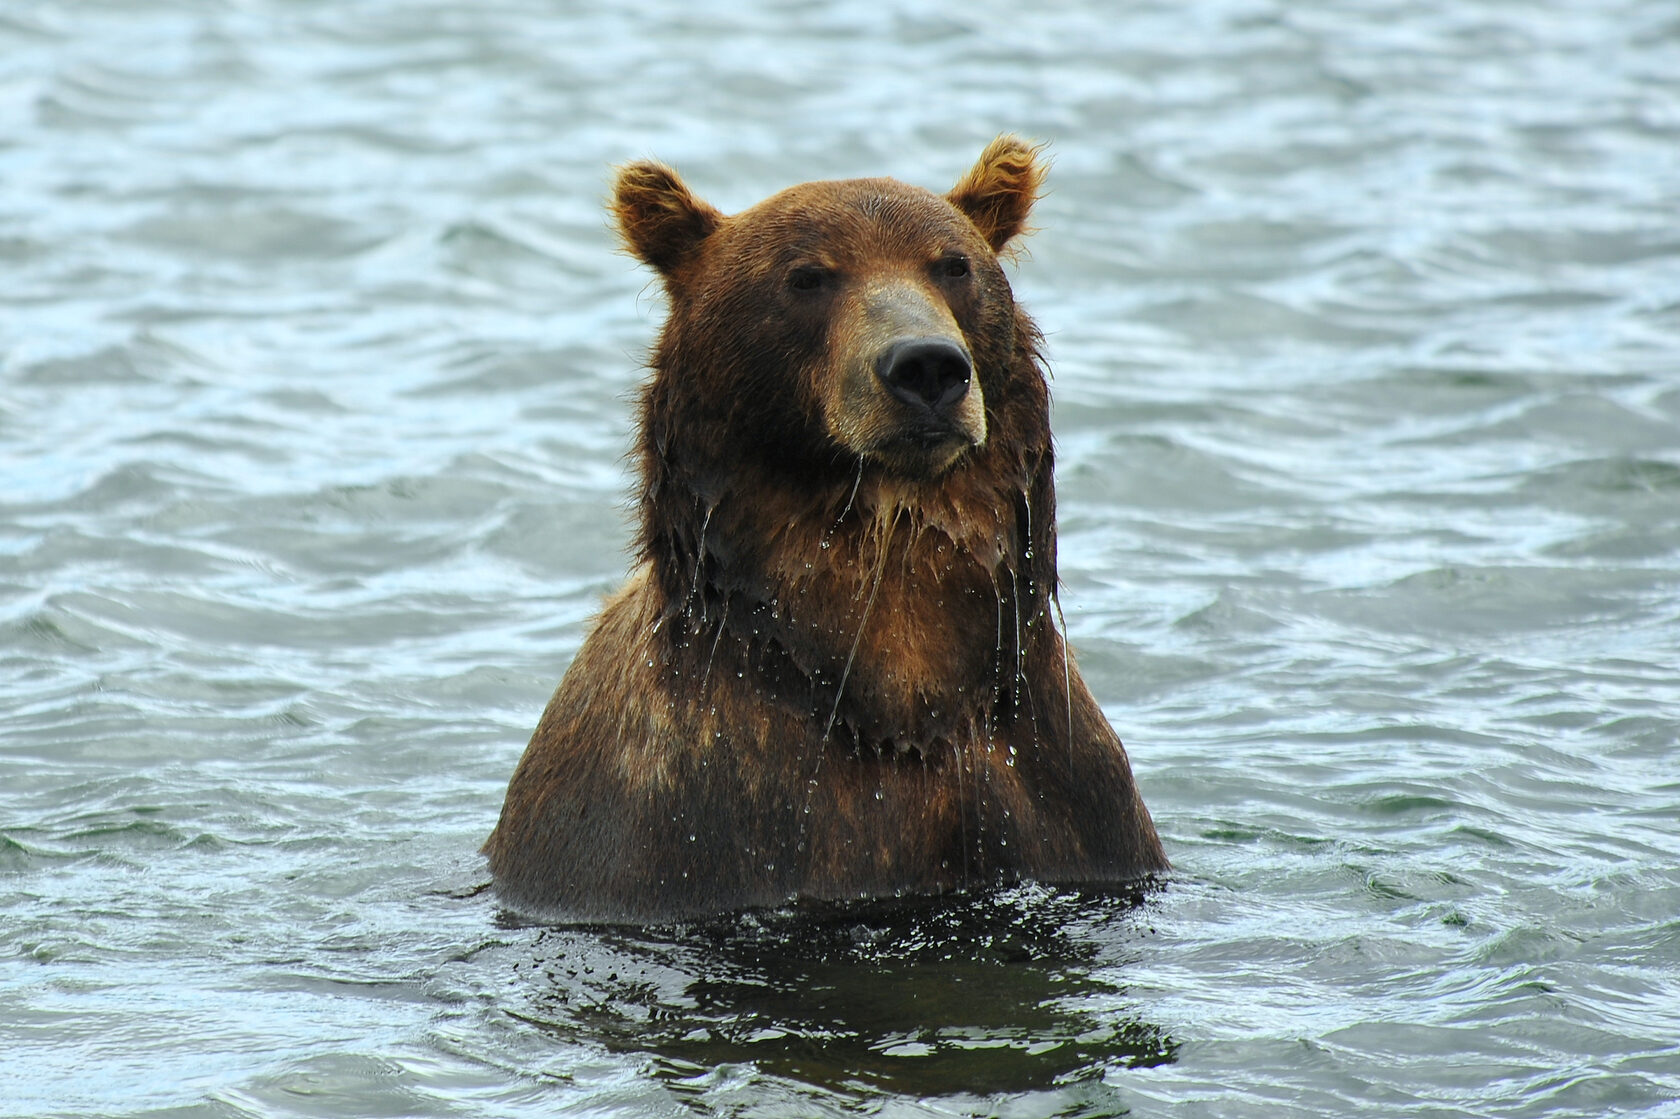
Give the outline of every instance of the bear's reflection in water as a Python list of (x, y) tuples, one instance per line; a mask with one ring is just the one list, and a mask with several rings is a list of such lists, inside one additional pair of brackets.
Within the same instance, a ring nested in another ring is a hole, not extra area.
[(534, 959), (519, 969), (534, 978), (525, 1020), (565, 1041), (654, 1057), (656, 1074), (678, 1087), (721, 1066), (750, 1065), (760, 1073), (842, 1092), (882, 1090), (922, 1097), (1033, 1091), (1099, 1076), (1106, 1069), (1172, 1062), (1176, 1047), (1164, 1031), (1139, 1019), (1125, 996), (1124, 968), (1148, 932), (1149, 903), (1138, 894), (1089, 894), (1024, 885), (1000, 891), (907, 901), (801, 905), (661, 928), (552, 928), (538, 937)]

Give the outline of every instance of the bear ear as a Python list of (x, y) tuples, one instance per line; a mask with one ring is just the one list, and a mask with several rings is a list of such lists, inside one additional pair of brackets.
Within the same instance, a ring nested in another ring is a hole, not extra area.
[(682, 264), (719, 225), (724, 215), (692, 193), (672, 168), (656, 162), (640, 161), (618, 169), (611, 208), (626, 246), (640, 259), (667, 276)]
[(1000, 252), (1010, 240), (1024, 231), (1027, 216), (1038, 196), (1046, 175), (1046, 165), (1038, 158), (1043, 146), (1032, 146), (1014, 135), (1002, 135), (991, 142), (975, 165), (947, 195), (947, 199), (970, 219), (995, 252)]

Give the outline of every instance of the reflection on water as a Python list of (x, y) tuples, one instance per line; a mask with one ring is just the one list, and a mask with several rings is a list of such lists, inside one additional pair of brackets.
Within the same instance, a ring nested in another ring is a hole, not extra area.
[(1124, 968), (1145, 941), (1150, 901), (1026, 888), (997, 893), (908, 902), (808, 905), (662, 930), (546, 929), (533, 944), (533, 959), (520, 965), (530, 1006), (520, 1017), (564, 1041), (658, 1056), (657, 1075), (678, 1084), (723, 1065), (750, 1064), (761, 1072), (842, 1093), (869, 1090), (919, 1097), (1023, 1092), (1050, 1088), (1118, 1067), (1151, 1066), (1173, 1061), (1176, 1043), (1125, 997)]

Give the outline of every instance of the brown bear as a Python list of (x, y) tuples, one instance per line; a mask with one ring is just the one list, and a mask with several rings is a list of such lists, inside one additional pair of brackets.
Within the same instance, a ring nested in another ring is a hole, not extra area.
[(998, 258), (1021, 232), (1045, 176), (1038, 149), (1003, 136), (946, 196), (884, 178), (803, 183), (730, 217), (697, 198), (668, 166), (639, 161), (618, 172), (612, 208), (628, 249), (662, 276), (670, 307), (638, 405), (638, 559), (626, 586), (609, 600), (551, 700), (511, 781), (499, 823), (484, 846), (500, 897), (515, 910), (588, 921), (663, 919), (787, 902), (941, 892), (1024, 879), (1074, 885), (1143, 880), (1168, 865), (1121, 744), (1086, 687), (1052, 618), (1057, 582), (1054, 490), (1047, 387), (1036, 326), (1016, 304)]

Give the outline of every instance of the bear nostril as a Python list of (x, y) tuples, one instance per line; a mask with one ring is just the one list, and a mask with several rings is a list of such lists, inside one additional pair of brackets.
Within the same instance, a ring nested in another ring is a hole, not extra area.
[(972, 375), (972, 367), (965, 349), (942, 337), (901, 341), (891, 344), (877, 361), (876, 373), (894, 397), (940, 412), (960, 400), (966, 394)]

